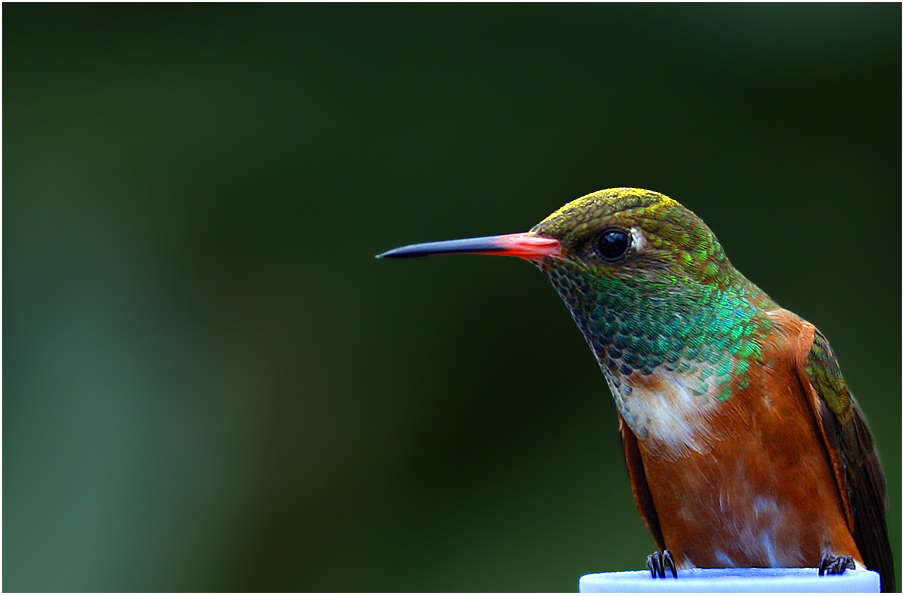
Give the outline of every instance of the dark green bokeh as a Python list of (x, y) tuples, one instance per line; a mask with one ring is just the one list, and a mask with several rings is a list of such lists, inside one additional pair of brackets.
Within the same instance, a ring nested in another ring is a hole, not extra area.
[(872, 426), (890, 484), (890, 531), (898, 561), (901, 541), (901, 6), (897, 4), (567, 5), (18, 5), (4, 9), (4, 260), (4, 591), (501, 591), (572, 591), (583, 572), (639, 568), (654, 546), (634, 508), (616, 431), (615, 408), (588, 348), (552, 288), (534, 268), (511, 258), (458, 257), (380, 263), (372, 255), (401, 244), (526, 230), (561, 204), (602, 187), (639, 186), (666, 193), (697, 212), (719, 236), (734, 264), (784, 306), (815, 323), (828, 336)]

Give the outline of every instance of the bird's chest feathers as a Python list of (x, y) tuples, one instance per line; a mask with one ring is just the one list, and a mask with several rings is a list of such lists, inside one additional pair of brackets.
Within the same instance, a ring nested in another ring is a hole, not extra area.
[(604, 371), (621, 415), (645, 449), (663, 459), (674, 461), (695, 452), (705, 454), (711, 450), (714, 442), (729, 438), (734, 435), (728, 422), (734, 404), (718, 399), (720, 387), (712, 377), (701, 378), (698, 374), (690, 375), (658, 368), (646, 376), (636, 371), (626, 375)]

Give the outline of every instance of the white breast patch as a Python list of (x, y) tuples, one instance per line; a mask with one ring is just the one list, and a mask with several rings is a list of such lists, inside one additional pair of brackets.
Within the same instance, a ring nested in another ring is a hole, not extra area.
[(698, 375), (689, 375), (661, 369), (654, 370), (651, 376), (656, 380), (642, 386), (634, 385), (629, 391), (629, 379), (622, 377), (617, 383), (610, 382), (611, 390), (620, 394), (616, 400), (621, 414), (632, 431), (647, 450), (669, 461), (674, 461), (693, 452), (705, 454), (711, 450), (713, 441), (729, 438), (730, 433), (714, 427), (712, 420), (717, 408), (722, 404), (715, 396), (717, 387), (710, 380), (702, 382)]

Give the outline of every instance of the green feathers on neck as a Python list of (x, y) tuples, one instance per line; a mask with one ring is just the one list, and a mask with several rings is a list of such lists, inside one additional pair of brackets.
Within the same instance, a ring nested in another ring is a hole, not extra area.
[[(618, 188), (593, 193), (568, 204), (537, 225), (532, 232), (561, 240), (565, 250), (562, 257), (546, 259), (541, 265), (565, 301), (608, 377), (624, 378), (636, 371), (647, 376), (656, 369), (698, 377), (710, 384), (719, 384), (719, 399), (728, 399), (734, 374), (742, 386), (751, 360), (761, 358), (760, 340), (771, 324), (762, 311), (777, 307), (769, 297), (732, 267), (714, 234), (696, 215), (665, 195), (640, 189)], [(628, 250), (618, 258), (606, 258), (599, 245), (602, 234), (615, 230), (629, 238)]]

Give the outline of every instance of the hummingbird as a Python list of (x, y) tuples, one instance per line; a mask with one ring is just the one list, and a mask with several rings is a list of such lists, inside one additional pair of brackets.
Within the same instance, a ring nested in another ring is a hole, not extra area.
[(718, 239), (700, 218), (676, 201), (660, 193), (636, 188), (612, 188), (583, 196), (562, 207), (525, 233), (408, 245), (383, 253), (378, 258), (468, 253), (514, 256), (530, 261), (546, 274), (567, 306), (599, 364), (617, 408), (618, 424), (635, 503), (658, 548), (646, 561), (652, 577), (678, 577), (677, 569), (743, 567), (818, 567), (818, 574), (841, 574), (857, 565), (880, 573), (882, 591), (895, 590), (893, 559), (886, 524), (887, 499), (884, 474), (864, 416), (845, 381), (830, 343), (815, 326), (779, 305), (731, 265)]

